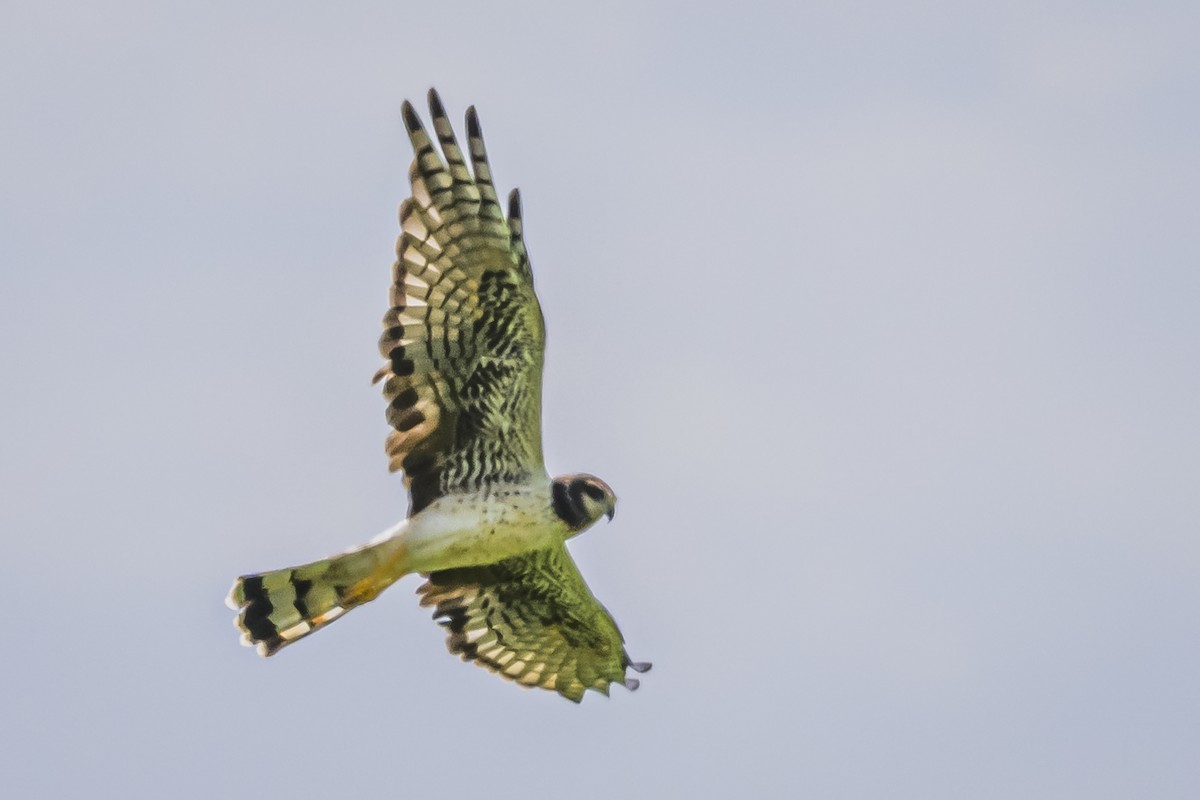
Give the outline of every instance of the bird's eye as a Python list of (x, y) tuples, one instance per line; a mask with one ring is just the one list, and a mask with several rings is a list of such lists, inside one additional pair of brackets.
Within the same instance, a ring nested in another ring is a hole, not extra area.
[(604, 497), (604, 491), (597, 486), (592, 484), (588, 484), (583, 487), (585, 492), (592, 500), (601, 501)]

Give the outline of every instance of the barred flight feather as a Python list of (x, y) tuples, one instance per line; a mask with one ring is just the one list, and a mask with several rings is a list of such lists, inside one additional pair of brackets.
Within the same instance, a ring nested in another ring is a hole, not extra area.
[(541, 453), (540, 390), (544, 329), (520, 232), (519, 203), (509, 207), (517, 213), (506, 221), (500, 213), (478, 119), (473, 110), (467, 114), (469, 167), (439, 97), (431, 91), (429, 99), (437, 145), (431, 140), (411, 104), (406, 103), (402, 114), (416, 155), (409, 173), (413, 196), (400, 205), (401, 230), (390, 295), (392, 306), (384, 317), (379, 349), (388, 362), (376, 375), (388, 402), (387, 419), (393, 430), (385, 444), (391, 470), (404, 472), (411, 494), (410, 516), (451, 491), (472, 491), (486, 484), (521, 481), (544, 470)]
[(618, 683), (633, 691), (639, 682), (626, 674), (627, 668), (644, 673), (651, 665), (631, 661), (623, 645), (623, 639), (613, 619), (592, 595), (564, 547), (558, 547), (519, 555), (494, 564), (433, 572), (418, 590), (422, 606), (434, 607), (434, 615), (448, 630), (447, 649), (521, 685), (552, 689), (578, 703), (588, 688), (607, 694), (611, 683)]

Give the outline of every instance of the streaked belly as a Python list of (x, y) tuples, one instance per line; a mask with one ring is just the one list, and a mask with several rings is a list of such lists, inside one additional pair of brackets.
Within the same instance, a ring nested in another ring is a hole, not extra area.
[(481, 498), (469, 496), (440, 498), (409, 521), (403, 536), (406, 553), (406, 566), (413, 571), (423, 572), (492, 563), (527, 551), (551, 546), (563, 538), (541, 502), (523, 494)]

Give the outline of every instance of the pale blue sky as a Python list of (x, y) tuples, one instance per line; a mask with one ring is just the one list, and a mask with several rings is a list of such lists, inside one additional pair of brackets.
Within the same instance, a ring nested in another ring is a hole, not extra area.
[[(587, 13), (554, 4), (19, 2), (6, 4), (0, 40), (0, 361), (3, 378), (0, 527), (9, 550), (0, 570), (10, 609), (0, 664), (0, 774), (13, 797), (252, 798), (465, 796), (939, 798), (1192, 798), (1200, 781), (1200, 202), (1200, 64), (1195, 3), (872, 3), (803, 6), (608, 3)], [(383, 402), (370, 383), (409, 155), (398, 106), (436, 84), (455, 119), (477, 104), (500, 187), (522, 187), (531, 255), (549, 329), (544, 421), (550, 469), (598, 473), (620, 494), (620, 515), (572, 544), (585, 575), (623, 627), (632, 655), (656, 663), (639, 692), (572, 703), (518, 689), (449, 656), (410, 579), (326, 631), (266, 662), (240, 647), (222, 600), (235, 574), (313, 559), (366, 540), (404, 513), (403, 484), (385, 471)]]

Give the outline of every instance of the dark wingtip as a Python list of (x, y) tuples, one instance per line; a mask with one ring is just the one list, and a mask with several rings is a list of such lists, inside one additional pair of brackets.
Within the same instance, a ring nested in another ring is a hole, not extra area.
[(419, 116), (410, 102), (406, 99), (402, 104), (402, 114), (406, 128), (411, 135), (423, 129)]
[(473, 138), (480, 139), (482, 138), (481, 128), (475, 106), (471, 104), (466, 111), (466, 120), (468, 135)]
[(446, 116), (443, 104), (439, 95), (436, 89), (431, 87), (427, 94), (427, 98), (431, 113), (434, 118)]
[(520, 194), (519, 189), (514, 188), (510, 193), (508, 199), (508, 215), (510, 219), (521, 219), (522, 214)]

